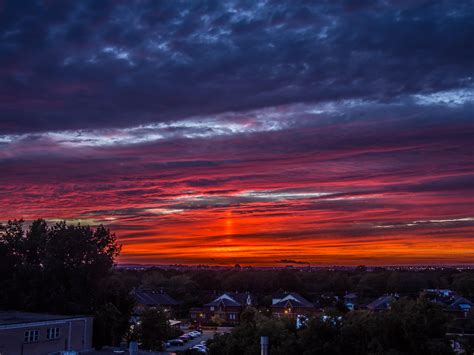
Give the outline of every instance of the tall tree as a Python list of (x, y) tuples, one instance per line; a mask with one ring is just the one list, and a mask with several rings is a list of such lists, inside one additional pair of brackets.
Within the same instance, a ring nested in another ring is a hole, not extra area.
[(32, 222), (25, 233), (22, 220), (9, 221), (4, 225), (0, 225), (0, 279), (3, 285), (0, 294), (1, 307), (11, 309), (68, 314), (96, 314), (98, 317), (114, 323), (114, 327), (108, 327), (104, 330), (115, 333), (102, 336), (96, 333), (97, 344), (104, 344), (110, 339), (115, 342), (128, 328), (128, 321), (133, 303), (125, 286), (113, 281), (113, 268), (114, 262), (120, 251), (115, 235), (103, 226), (99, 226), (95, 229), (87, 226), (68, 224), (62, 221), (50, 227), (45, 220), (39, 219)]
[(163, 350), (164, 341), (171, 335), (172, 331), (165, 314), (162, 310), (156, 309), (147, 309), (142, 313), (140, 318), (141, 322), (139, 326), (138, 334), (143, 348), (149, 350), (154, 350), (158, 351)]

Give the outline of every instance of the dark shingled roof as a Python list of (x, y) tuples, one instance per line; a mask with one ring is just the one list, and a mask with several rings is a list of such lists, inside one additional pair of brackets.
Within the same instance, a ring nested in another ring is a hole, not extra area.
[(393, 296), (387, 295), (378, 298), (369, 304), (367, 306), (368, 309), (373, 310), (387, 310), (389, 309), (391, 304), (396, 300)]
[(461, 305), (467, 305), (471, 308), (474, 307), (474, 303), (463, 297), (458, 297), (448, 306), (448, 310), (452, 310), (453, 311), (457, 310), (461, 310), (465, 311), (466, 309), (461, 308)]
[(133, 292), (136, 303), (140, 305), (151, 306), (175, 306), (180, 303), (167, 294), (163, 292), (151, 291), (137, 290)]
[(290, 293), (280, 293), (274, 296), (273, 298), (282, 299), (279, 302), (272, 304), (272, 307), (286, 307), (290, 303), (292, 307), (307, 308), (314, 308), (314, 304), (307, 300), (297, 293), (292, 292)]

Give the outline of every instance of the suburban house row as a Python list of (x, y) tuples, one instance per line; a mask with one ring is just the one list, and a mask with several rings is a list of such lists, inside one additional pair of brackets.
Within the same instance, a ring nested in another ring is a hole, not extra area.
[[(211, 302), (204, 304), (200, 307), (194, 307), (189, 310), (189, 317), (191, 321), (201, 324), (220, 322), (227, 324), (239, 324), (241, 313), (248, 307), (254, 307), (268, 312), (276, 317), (304, 315), (309, 316), (322, 313), (323, 309), (319, 302), (312, 302), (295, 292), (282, 292), (272, 296), (270, 305), (261, 304), (257, 303), (256, 297), (248, 292), (225, 292), (215, 297)], [(456, 318), (466, 318), (474, 303), (450, 290), (427, 289), (420, 292), (420, 297), (425, 297), (444, 308), (444, 311), (452, 315)], [(145, 308), (150, 307), (163, 309), (170, 318), (174, 317), (180, 308), (180, 302), (174, 299), (162, 290), (158, 291), (148, 290), (139, 290), (134, 292), (137, 308), (137, 315)], [(333, 296), (332, 303), (343, 304), (348, 311), (359, 309), (365, 309), (376, 312), (387, 311), (398, 298), (398, 294), (385, 294), (369, 302), (361, 302), (357, 294), (351, 292), (342, 297)]]

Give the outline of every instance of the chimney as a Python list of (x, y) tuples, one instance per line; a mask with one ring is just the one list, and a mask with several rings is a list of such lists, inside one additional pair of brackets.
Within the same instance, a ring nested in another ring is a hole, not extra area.
[(260, 342), (261, 346), (261, 355), (268, 355), (268, 352), (269, 340), (267, 336), (261, 336)]

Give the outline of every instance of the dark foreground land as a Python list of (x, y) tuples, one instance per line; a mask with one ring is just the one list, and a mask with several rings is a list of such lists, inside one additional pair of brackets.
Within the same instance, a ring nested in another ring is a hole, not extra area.
[[(38, 219), (27, 229), (18, 221), (2, 226), (0, 236), (0, 309), (70, 315), (84, 314), (94, 316), (93, 345), (98, 348), (137, 341), (141, 349), (164, 350), (167, 341), (182, 336), (182, 326), (212, 330), (219, 326), (232, 326), (232, 331), (215, 335), (207, 341), (204, 351), (210, 354), (260, 354), (260, 336), (269, 336), (271, 354), (448, 354), (459, 353), (472, 354), (474, 350), (474, 312), (471, 308), (474, 297), (474, 271), (469, 269), (435, 267), (394, 269), (361, 267), (350, 269), (283, 268), (275, 269), (183, 267), (117, 268), (114, 263), (120, 251), (114, 235), (102, 226), (96, 229), (63, 223), (51, 226)], [(302, 297), (307, 308), (297, 308), (294, 303), (285, 303), (277, 309), (276, 297)], [(235, 304), (217, 301), (243, 295), (252, 295), (252, 302)], [(154, 302), (144, 302), (136, 297), (139, 292), (161, 295)], [(183, 350), (191, 346), (174, 348), (185, 353), (198, 353), (197, 349)]]

